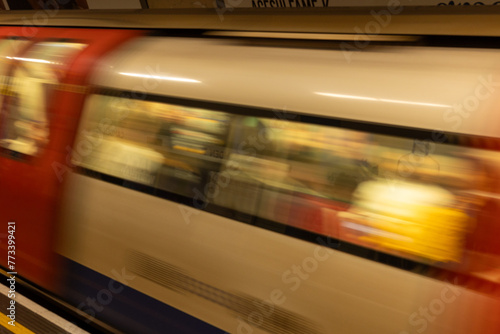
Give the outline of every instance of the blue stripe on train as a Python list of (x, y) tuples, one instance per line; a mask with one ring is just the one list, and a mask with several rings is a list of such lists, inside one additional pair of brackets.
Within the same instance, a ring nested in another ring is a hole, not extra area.
[(65, 297), (69, 302), (92, 317), (96, 318), (125, 333), (177, 333), (181, 334), (193, 333), (216, 334), (225, 332), (209, 324), (120, 283), (113, 279), (119, 276), (130, 280), (131, 272), (114, 271), (114, 277), (110, 278), (66, 258), (67, 277)]

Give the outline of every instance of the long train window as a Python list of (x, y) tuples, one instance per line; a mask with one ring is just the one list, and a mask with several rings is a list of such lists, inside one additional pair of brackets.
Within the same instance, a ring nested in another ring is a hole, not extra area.
[[(478, 179), (477, 168), (469, 152), (463, 152), (452, 146), (335, 128), (273, 119), (242, 117), (234, 125), (237, 129), (231, 142), (232, 146), (225, 168), (218, 176), (216, 183), (222, 188), (219, 195), (213, 198), (216, 204), (261, 217), (369, 247), (391, 252), (418, 260), (441, 261), (459, 261), (466, 233), (470, 226), (469, 212), (472, 208), (464, 192), (472, 190)], [(464, 173), (471, 176), (464, 178)]]
[[(95, 95), (88, 100), (85, 125), (77, 145), (89, 148), (78, 162), (82, 167), (108, 175), (192, 198), (194, 206), (200, 208), (200, 201), (236, 212), (333, 237), (366, 247), (421, 262), (445, 265), (480, 263), (496, 266), (499, 251), (494, 238), (500, 216), (497, 209), (500, 203), (496, 181), (499, 177), (500, 153), (478, 149), (411, 139), (277, 119), (235, 115), (216, 111), (113, 96)], [(481, 261), (464, 261), (465, 256), (480, 256)], [(476, 267), (463, 270), (481, 270)]]
[(0, 137), (0, 146), (14, 152), (20, 153), (24, 155), (37, 155), (42, 148), (46, 145), (49, 139), (49, 123), (50, 119), (48, 103), (51, 99), (53, 91), (62, 78), (66, 62), (77, 52), (83, 49), (86, 45), (77, 43), (41, 42), (34, 45), (27, 53), (20, 57), (12, 57), (17, 63), (14, 70), (10, 85), (12, 94), (7, 100), (3, 107)]

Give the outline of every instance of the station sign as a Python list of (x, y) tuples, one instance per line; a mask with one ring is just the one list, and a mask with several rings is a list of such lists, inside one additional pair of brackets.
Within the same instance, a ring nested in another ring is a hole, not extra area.
[(500, 0), (494, 0), (413, 0), (346, 0), (225, 0), (226, 8), (314, 8), (337, 7), (384, 7), (397, 5), (398, 6), (485, 6), (500, 5)]

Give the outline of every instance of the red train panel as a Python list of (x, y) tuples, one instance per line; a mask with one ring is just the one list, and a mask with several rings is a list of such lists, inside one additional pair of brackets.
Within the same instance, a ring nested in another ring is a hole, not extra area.
[[(0, 222), (16, 221), (16, 270), (21, 276), (46, 288), (54, 288), (58, 276), (56, 270), (57, 266), (52, 248), (55, 238), (55, 225), (58, 200), (65, 171), (71, 168), (70, 151), (76, 132), (78, 121), (86, 93), (88, 76), (97, 59), (129, 39), (142, 33), (137, 31), (123, 30), (65, 29), (30, 27), (0, 28), (0, 38), (7, 39), (28, 40), (20, 44), (15, 57), (8, 56), (8, 73), (4, 73), (3, 100), (0, 133), (4, 142), (1, 149), (0, 162), (0, 186), (7, 190), (0, 193)], [(1, 241), (0, 248), (7, 255), (7, 224), (4, 232), (0, 232)], [(39, 85), (27, 84), (27, 77), (36, 79)], [(0, 263), (7, 268), (7, 257), (1, 257)], [(24, 89), (25, 94), (17, 94)]]

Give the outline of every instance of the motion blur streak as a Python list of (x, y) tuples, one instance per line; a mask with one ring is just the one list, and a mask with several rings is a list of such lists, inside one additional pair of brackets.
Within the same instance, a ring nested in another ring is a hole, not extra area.
[(192, 79), (167, 76), (146, 75), (144, 74), (130, 73), (120, 72), (120, 74), (128, 76), (136, 77), (149, 78), (162, 80), (166, 80), (184, 82), (200, 83), (200, 81)]

